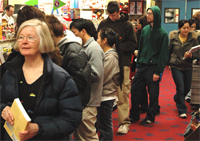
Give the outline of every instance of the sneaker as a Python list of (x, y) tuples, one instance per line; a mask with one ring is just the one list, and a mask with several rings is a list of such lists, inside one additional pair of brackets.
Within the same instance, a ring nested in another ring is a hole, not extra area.
[(120, 134), (127, 134), (129, 130), (129, 127), (125, 125), (121, 125), (118, 130), (117, 133)]
[(156, 115), (160, 115), (160, 110), (157, 110), (156, 113)]
[(148, 125), (152, 123), (154, 123), (150, 120), (145, 119), (141, 121), (140, 124), (141, 125)]
[(190, 103), (191, 99), (190, 100), (189, 98), (185, 100), (187, 103)]
[(187, 115), (184, 113), (179, 115), (181, 119), (182, 118), (187, 118)]

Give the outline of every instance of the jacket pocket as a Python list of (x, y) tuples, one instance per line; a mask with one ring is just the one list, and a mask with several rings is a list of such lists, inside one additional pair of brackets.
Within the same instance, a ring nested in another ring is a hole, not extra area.
[(175, 54), (171, 54), (170, 64), (181, 64), (181, 61), (179, 57)]

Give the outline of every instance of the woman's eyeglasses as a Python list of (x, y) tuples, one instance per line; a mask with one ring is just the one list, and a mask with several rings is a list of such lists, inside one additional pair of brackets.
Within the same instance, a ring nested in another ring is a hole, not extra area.
[(38, 39), (36, 37), (30, 36), (26, 36), (28, 37), (20, 35), (18, 38), (19, 43), (20, 42), (24, 41), (25, 37), (27, 41), (30, 42), (34, 42)]

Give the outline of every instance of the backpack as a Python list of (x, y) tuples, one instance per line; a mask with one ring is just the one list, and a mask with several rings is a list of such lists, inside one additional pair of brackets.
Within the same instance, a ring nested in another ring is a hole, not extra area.
[(85, 108), (90, 99), (91, 95), (91, 66), (88, 61), (88, 57), (82, 48), (78, 43), (72, 42), (71, 43), (67, 43), (61, 46), (60, 48), (61, 54), (63, 57), (63, 61), (61, 67), (65, 69), (70, 75), (76, 84), (78, 89), (78, 93), (81, 99), (82, 104), (83, 108)]

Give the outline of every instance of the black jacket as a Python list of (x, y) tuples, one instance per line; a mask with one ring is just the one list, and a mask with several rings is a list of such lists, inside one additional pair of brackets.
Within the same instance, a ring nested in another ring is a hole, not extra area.
[[(35, 106), (34, 115), (31, 122), (39, 124), (39, 133), (31, 140), (68, 140), (69, 138), (68, 136), (78, 127), (81, 121), (82, 115), (82, 108), (80, 98), (79, 99), (77, 88), (74, 82), (70, 77), (68, 73), (60, 67), (53, 63), (47, 54), (43, 54), (44, 61), (44, 65), (43, 78), (40, 88), (39, 86), (39, 91)], [(5, 65), (7, 69), (2, 78), (0, 87), (1, 93), (1, 103), (0, 107), (1, 112), (6, 106), (10, 106), (15, 98), (19, 97), (19, 93), (18, 88), (21, 69), (25, 58), (21, 55), (19, 55)]]
[(196, 51), (197, 52), (192, 53), (192, 58), (188, 58), (183, 60), (183, 59), (185, 52), (189, 51), (191, 48), (199, 44), (197, 38), (197, 36), (194, 31), (190, 31), (188, 34), (188, 38), (187, 38), (186, 42), (182, 43), (179, 38), (178, 35), (179, 35), (179, 31), (171, 31), (169, 35), (170, 39), (169, 48), (169, 61), (168, 66), (169, 64), (171, 68), (176, 68), (180, 70), (192, 70), (193, 60), (196, 59), (200, 60), (199, 52), (200, 54), (200, 50)]
[(65, 69), (70, 75), (76, 84), (78, 88), (78, 92), (82, 102), (82, 106), (85, 107), (87, 103), (88, 103), (90, 99), (91, 89), (91, 66), (88, 62), (88, 58), (86, 54), (82, 48), (76, 40), (76, 38), (64, 38), (58, 43), (59, 49), (60, 47), (61, 54), (63, 57), (63, 61), (61, 67)]
[(133, 53), (137, 46), (137, 44), (136, 39), (134, 33), (135, 35), (135, 31), (132, 24), (129, 20), (129, 18), (128, 14), (124, 13), (120, 13), (121, 18), (115, 21), (111, 21), (111, 19), (109, 17), (101, 22), (99, 25), (98, 30), (98, 32), (101, 28), (108, 27), (112, 29), (117, 33), (119, 34), (120, 38), (121, 47), (123, 58), (123, 65), (125, 66), (129, 66), (131, 65), (132, 51)]

